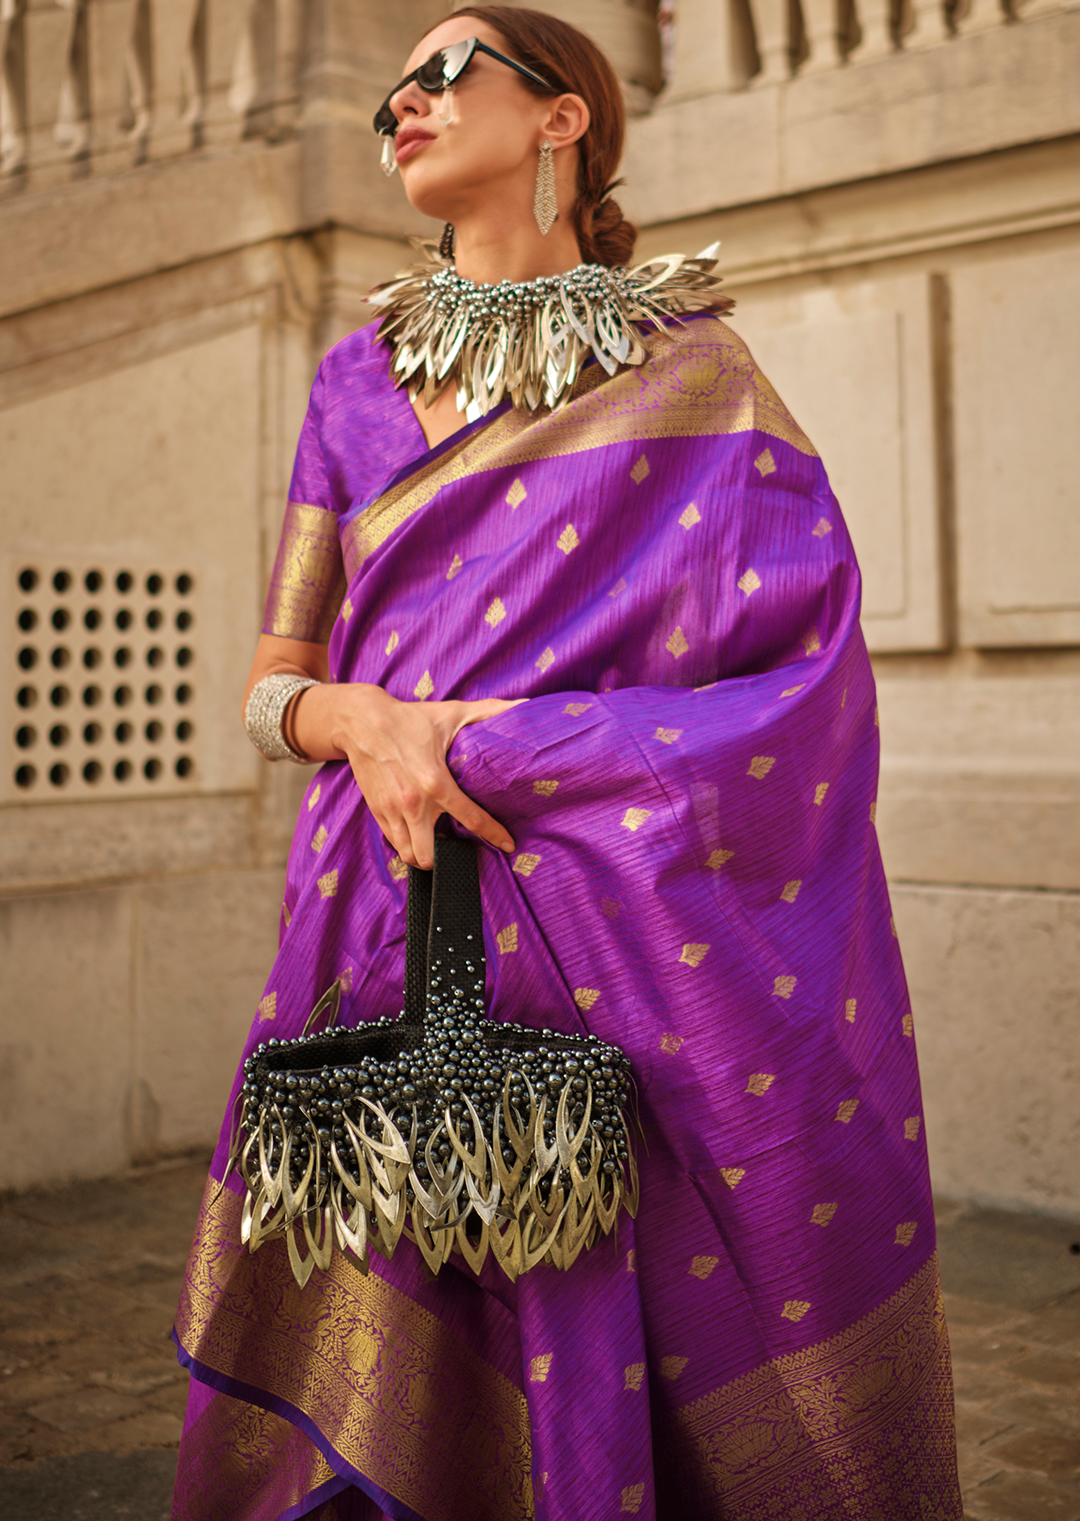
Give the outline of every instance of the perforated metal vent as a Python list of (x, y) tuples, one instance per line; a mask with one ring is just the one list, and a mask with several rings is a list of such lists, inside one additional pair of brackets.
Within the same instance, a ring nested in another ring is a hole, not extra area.
[(14, 628), (5, 644), (11, 652), (8, 684), (6, 798), (26, 802), (194, 790), (198, 783), (197, 585), (192, 571), (105, 565), (46, 564), (39, 561), (12, 566), (8, 605), (14, 607)]

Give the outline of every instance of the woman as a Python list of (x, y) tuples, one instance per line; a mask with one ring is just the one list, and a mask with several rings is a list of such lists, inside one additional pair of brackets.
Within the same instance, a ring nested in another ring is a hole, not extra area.
[[(434, 1278), (409, 1242), (366, 1275), (341, 1251), (299, 1289), (280, 1241), (243, 1251), (236, 1180), (221, 1188), (228, 1137), (215, 1160), (176, 1331), (194, 1377), (174, 1505), (176, 1521), (288, 1517), (604, 1521), (614, 1517), (901, 1521), (958, 1519), (951, 1392), (909, 1004), (872, 822), (878, 754), (873, 682), (858, 623), (859, 581), (850, 542), (818, 456), (717, 311), (726, 308), (695, 263), (655, 287), (660, 311), (703, 310), (622, 345), (626, 364), (568, 365), (569, 328), (550, 353), (483, 348), (491, 310), (474, 312), (482, 363), (438, 373), (438, 344), (452, 347), (428, 274), (385, 289), (382, 331), (355, 333), (326, 356), (315, 382), (247, 707), (249, 729), (267, 752), (325, 762), (308, 789), (289, 862), (280, 952), (248, 1042), (298, 1037), (318, 996), (340, 978), (346, 1024), (400, 1008), (407, 866), (430, 867), (439, 815), (479, 841), (491, 1018), (595, 1033), (629, 1052), (641, 1103), (641, 1209), (562, 1274), (542, 1265), (511, 1284), (490, 1258), (476, 1277), (456, 1256)], [(617, 84), (602, 54), (565, 23), (522, 9), (466, 7), (423, 38), (378, 120), (413, 205), (447, 223), (458, 276), (480, 285), (563, 276), (572, 301), (587, 300), (577, 265), (625, 265), (634, 239), (609, 193), (624, 128)]]

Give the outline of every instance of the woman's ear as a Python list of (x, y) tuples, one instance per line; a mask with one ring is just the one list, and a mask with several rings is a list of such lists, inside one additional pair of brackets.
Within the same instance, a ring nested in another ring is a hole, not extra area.
[(552, 101), (541, 125), (542, 135), (552, 143), (552, 147), (557, 150), (571, 145), (579, 140), (588, 129), (591, 119), (589, 109), (582, 97), (572, 94), (565, 94)]

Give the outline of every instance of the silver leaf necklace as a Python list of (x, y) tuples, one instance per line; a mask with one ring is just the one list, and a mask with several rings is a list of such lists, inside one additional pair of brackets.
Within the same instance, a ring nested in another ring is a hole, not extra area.
[(516, 408), (558, 408), (567, 402), (583, 365), (592, 357), (612, 376), (623, 366), (641, 365), (647, 357), (643, 331), (695, 311), (727, 312), (735, 303), (719, 293), (720, 279), (714, 275), (718, 243), (693, 258), (668, 254), (632, 268), (585, 263), (566, 273), (518, 283), (478, 284), (460, 275), (428, 239), (415, 242), (429, 257), (374, 289), (366, 300), (384, 314), (378, 338), (391, 348), (391, 375), (396, 387), (406, 386), (411, 400), (429, 406), (451, 385), (456, 385), (458, 408), (473, 422), (509, 396)]

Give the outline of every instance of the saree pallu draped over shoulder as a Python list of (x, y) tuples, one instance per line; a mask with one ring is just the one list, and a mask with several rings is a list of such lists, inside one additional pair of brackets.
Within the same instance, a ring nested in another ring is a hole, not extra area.
[[(859, 577), (848, 534), (819, 459), (735, 334), (708, 316), (658, 335), (646, 365), (607, 380), (593, 368), (568, 407), (550, 416), (503, 410), (369, 490), (348, 481), (346, 433), (362, 405), (348, 365), (381, 357), (360, 334), (324, 361), (317, 421), (329, 495), (303, 505), (335, 515), (302, 525), (318, 546), (307, 571), (300, 543), (268, 614), (276, 631), (317, 630), (335, 577), (325, 525), (339, 533), (345, 586), (329, 645), (334, 680), (377, 683), (399, 699), (529, 698), (528, 702), (460, 733), (448, 757), (462, 788), (514, 832), (515, 856), (480, 848), (491, 1017), (598, 1035), (630, 1054), (640, 1106), (641, 1210), (562, 1273), (542, 1266), (512, 1285), (489, 1258), (477, 1278), (454, 1256), (435, 1281), (409, 1244), (365, 1275), (341, 1252), (300, 1291), (279, 1241), (250, 1256), (239, 1244), (240, 1199), (233, 1182), (219, 1188), (228, 1136), (218, 1153), (194, 1244), (175, 1335), (194, 1382), (176, 1492), (175, 1521), (396, 1517), (406, 1521), (615, 1521), (959, 1521), (952, 1400), (910, 1006), (873, 824), (879, 748), (874, 685), (859, 625)], [(324, 988), (341, 977), (346, 1024), (398, 1011), (403, 974), (407, 872), (372, 820), (346, 764), (321, 768), (303, 801), (288, 867), (280, 949), (248, 1041), (295, 1037)]]

